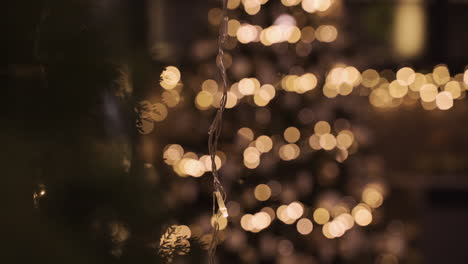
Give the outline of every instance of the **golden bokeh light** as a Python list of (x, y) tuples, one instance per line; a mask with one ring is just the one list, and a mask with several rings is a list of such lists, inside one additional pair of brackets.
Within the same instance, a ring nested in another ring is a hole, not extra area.
[(291, 218), (293, 219), (297, 219), (301, 217), (303, 215), (304, 211), (303, 205), (298, 202), (293, 202), (287, 206), (286, 211), (287, 215)]
[(239, 7), (241, 0), (228, 0), (227, 7), (229, 9), (233, 10)]
[(408, 67), (405, 67), (398, 70), (396, 76), (398, 83), (402, 86), (406, 86), (411, 85), (414, 81), (416, 76), (414, 70)]
[(450, 74), (448, 69), (447, 66), (443, 65), (439, 65), (434, 68), (432, 76), (435, 83), (439, 85), (442, 85), (450, 81)]
[(454, 99), (460, 98), (462, 89), (459, 82), (455, 81), (450, 81), (446, 83), (444, 87), (444, 91), (445, 91), (449, 92), (452, 96), (453, 100)]
[(391, 82), (389, 86), (389, 94), (394, 98), (401, 98), (405, 96), (406, 95), (408, 91), (408, 87), (406, 85), (402, 85), (403, 81), (395, 80)]
[(383, 202), (383, 196), (381, 192), (375, 188), (371, 187), (366, 187), (363, 192), (362, 194), (362, 198), (363, 202), (370, 206), (372, 208), (377, 208), (381, 206)]
[(314, 211), (313, 216), (313, 218), (316, 223), (320, 225), (322, 225), (328, 222), (330, 218), (330, 215), (328, 211), (324, 208), (318, 208)]
[(174, 66), (169, 66), (165, 68), (165, 70), (161, 73), (160, 78), (160, 85), (165, 89), (169, 90), (175, 88), (179, 82), (181, 77), (181, 74), (178, 68)]
[(228, 35), (232, 37), (236, 37), (237, 36), (237, 32), (239, 28), (241, 25), (239, 21), (235, 19), (232, 19), (228, 21)]
[(212, 94), (206, 91), (200, 91), (197, 95), (195, 99), (195, 103), (198, 109), (203, 110), (209, 109), (212, 104), (214, 99)]
[(360, 226), (365, 226), (369, 225), (372, 221), (372, 217), (373, 219), (370, 209), (364, 204), (358, 204), (357, 206), (353, 208), (352, 213), (352, 215), (357, 225), (358, 224)]
[(370, 88), (374, 87), (379, 83), (380, 79), (379, 73), (376, 70), (372, 69), (367, 69), (369, 70), (365, 70), (362, 74), (362, 85), (368, 88)]
[(295, 127), (289, 127), (284, 131), (283, 135), (285, 140), (289, 143), (293, 143), (297, 142), (300, 138), (300, 130)]
[(319, 135), (319, 136), (323, 135), (328, 134), (331, 132), (331, 127), (329, 123), (325, 121), (318, 121), (314, 126), (314, 130), (315, 134)]
[(273, 142), (271, 138), (265, 135), (262, 135), (257, 138), (255, 142), (255, 146), (261, 153), (265, 153), (270, 151), (271, 150), (273, 146)]
[(282, 160), (288, 161), (296, 159), (299, 155), (300, 153), (300, 149), (298, 145), (294, 144), (288, 144), (281, 146), (279, 149), (279, 155)]
[(326, 150), (331, 150), (336, 147), (337, 142), (335, 136), (331, 134), (325, 134), (320, 136), (320, 141), (319, 141), (321, 148), (325, 149)]
[(246, 140), (248, 141), (252, 141), (254, 138), (254, 133), (251, 128), (245, 127), (243, 127), (239, 129), (237, 133), (241, 138)]
[(306, 218), (302, 218), (299, 220), (298, 221), (296, 225), (296, 228), (299, 233), (303, 235), (307, 235), (311, 233), (313, 229), (313, 222)]
[(424, 84), (420, 89), (420, 96), (422, 101), (427, 102), (431, 102), (435, 101), (438, 91), (437, 86), (434, 85), (434, 84), (428, 83), (430, 84)]
[(442, 91), (444, 92), (440, 92), (436, 97), (436, 104), (439, 109), (443, 110), (447, 110), (453, 107), (453, 98), (451, 93), (446, 91)]
[(253, 80), (249, 78), (245, 78), (241, 80), (240, 80), (238, 88), (239, 88), (240, 93), (241, 93), (244, 95), (253, 95), (255, 91), (255, 84)]
[(264, 201), (268, 200), (271, 196), (271, 190), (269, 186), (265, 184), (261, 184), (257, 185), (254, 191), (254, 195), (257, 200), (260, 201)]
[(316, 31), (316, 37), (319, 41), (323, 42), (327, 42), (327, 43), (335, 41), (338, 35), (338, 31), (337, 31), (336, 27), (335, 27), (331, 25), (322, 25), (318, 27)]

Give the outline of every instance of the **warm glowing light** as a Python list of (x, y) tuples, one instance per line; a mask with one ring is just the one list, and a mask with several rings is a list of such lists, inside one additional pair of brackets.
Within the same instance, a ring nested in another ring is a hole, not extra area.
[(239, 91), (244, 95), (250, 95), (254, 94), (255, 90), (255, 84), (253, 80), (248, 78), (243, 78), (239, 83)]
[(241, 25), (239, 21), (235, 19), (232, 19), (228, 21), (228, 35), (232, 37), (236, 37), (237, 33), (238, 30)]
[(424, 47), (425, 35), (426, 30), (425, 27), (425, 13), (423, 5), (411, 3), (415, 1), (410, 1), (406, 3), (399, 3), (396, 8), (394, 21), (393, 42), (395, 52), (399, 57), (408, 58), (416, 56), (420, 54)]
[(239, 28), (236, 33), (238, 41), (244, 44), (255, 41), (257, 39), (258, 33), (256, 27), (248, 24), (244, 24), (239, 27)]
[(398, 82), (401, 86), (406, 86), (411, 85), (414, 81), (416, 76), (414, 70), (408, 67), (404, 67), (397, 71), (396, 77)]
[(254, 227), (252, 223), (253, 215), (249, 214), (246, 214), (241, 217), (241, 226), (244, 230), (249, 231), (251, 231)]
[(313, 218), (316, 223), (322, 225), (328, 222), (330, 218), (330, 214), (329, 214), (328, 210), (327, 210), (323, 208), (318, 208), (314, 211), (313, 216)]
[(245, 127), (241, 128), (240, 128), (237, 133), (240, 137), (248, 141), (252, 141), (254, 137), (254, 133), (253, 133), (252, 129)]
[(284, 134), (283, 135), (285, 140), (290, 143), (294, 143), (298, 141), (300, 137), (300, 130), (295, 127), (288, 127), (284, 132)]
[(456, 99), (460, 97), (461, 96), (461, 92), (462, 90), (460, 85), (459, 82), (455, 81), (451, 81), (447, 83), (446, 83), (443, 89), (451, 94), (453, 99)]
[(363, 204), (358, 204), (352, 211), (352, 216), (353, 216), (356, 223), (357, 224), (361, 226), (365, 226), (369, 225), (372, 221), (372, 215), (370, 211), (367, 206)]
[(176, 144), (171, 144), (173, 145), (168, 145), (166, 146), (164, 151), (163, 156), (165, 163), (169, 165), (173, 165), (182, 158), (182, 157), (184, 153), (184, 149), (180, 145)]
[(377, 208), (381, 206), (383, 202), (383, 197), (381, 193), (376, 189), (371, 187), (366, 187), (368, 188), (365, 188), (362, 194), (362, 200), (368, 205), (373, 208)]
[(259, 231), (269, 226), (271, 222), (271, 219), (268, 213), (264, 212), (257, 212), (253, 217), (251, 221), (252, 221), (253, 230), (254, 229), (258, 229)]
[(420, 89), (420, 96), (422, 101), (427, 102), (432, 102), (435, 100), (438, 93), (438, 91), (437, 87), (433, 84), (424, 84)]
[(401, 85), (402, 81), (395, 80), (391, 82), (389, 86), (389, 94), (394, 98), (400, 98), (404, 97), (407, 93), (408, 91), (408, 87), (404, 85)]
[(195, 103), (197, 107), (198, 108), (202, 110), (208, 109), (212, 104), (213, 102), (213, 95), (206, 91), (200, 91), (197, 95), (195, 99)]
[(237, 8), (238, 7), (239, 7), (241, 0), (228, 0), (227, 7), (227, 8), (232, 10)]
[(314, 134), (309, 137), (309, 145), (312, 149), (316, 150), (320, 150), (321, 149), (320, 142), (320, 136), (316, 135), (318, 134)]
[(379, 73), (376, 70), (372, 69), (367, 69), (369, 70), (365, 70), (362, 74), (362, 85), (368, 88), (370, 88), (374, 87), (379, 83), (380, 79)]
[(450, 81), (450, 74), (448, 69), (447, 66), (443, 65), (439, 65), (434, 68), (432, 77), (433, 77), (434, 82), (439, 85), (442, 85)]
[(331, 150), (336, 147), (336, 143), (337, 144), (335, 136), (334, 136), (331, 134), (325, 134), (320, 136), (320, 141), (319, 141), (321, 148), (325, 149), (326, 150)]
[(453, 105), (453, 98), (451, 93), (446, 91), (442, 91), (444, 92), (440, 92), (436, 97), (436, 104), (438, 108), (442, 110), (446, 110), (450, 109)]
[(337, 147), (341, 149), (348, 149), (352, 144), (354, 140), (354, 136), (352, 132), (348, 130), (341, 130), (336, 138), (337, 143)]
[(168, 90), (172, 89), (176, 87), (180, 80), (181, 76), (180, 72), (178, 68), (174, 66), (169, 66), (165, 68), (165, 70), (161, 73), (160, 78), (160, 84), (163, 88)]
[(268, 152), (272, 149), (273, 145), (273, 142), (270, 137), (263, 135), (257, 138), (255, 142), (255, 146), (260, 152), (264, 153)]
[(331, 132), (331, 127), (329, 123), (325, 121), (320, 121), (316, 123), (314, 127), (314, 131), (316, 134), (321, 136), (322, 135), (327, 134)]
[(338, 35), (338, 31), (337, 31), (336, 27), (335, 27), (331, 25), (322, 25), (318, 27), (316, 31), (316, 36), (319, 41), (323, 42), (327, 42), (327, 43), (335, 41)]
[(261, 184), (257, 185), (254, 191), (254, 195), (257, 200), (260, 201), (264, 201), (268, 200), (271, 196), (271, 190), (269, 186), (265, 184)]
[(301, 217), (302, 216), (304, 212), (304, 208), (303, 207), (300, 203), (296, 202), (293, 202), (287, 206), (286, 212), (289, 217), (293, 219), (297, 219)]
[(313, 222), (306, 218), (302, 218), (297, 222), (296, 227), (298, 232), (303, 235), (307, 235), (311, 233), (313, 229)]
[(286, 161), (294, 160), (295, 159), (299, 156), (300, 152), (300, 148), (295, 144), (288, 144), (281, 146), (279, 150), (279, 154), (280, 158)]

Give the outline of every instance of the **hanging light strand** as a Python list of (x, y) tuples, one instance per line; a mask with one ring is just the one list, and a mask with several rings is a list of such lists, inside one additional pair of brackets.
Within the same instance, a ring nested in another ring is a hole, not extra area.
[[(211, 161), (211, 169), (213, 177), (213, 205), (212, 210), (214, 221), (212, 237), (209, 247), (208, 256), (208, 264), (214, 264), (215, 262), (216, 249), (218, 241), (219, 224), (218, 221), (220, 217), (226, 217), (228, 216), (226, 207), (224, 203), (226, 198), (226, 194), (220, 182), (219, 177), (218, 170), (215, 162), (219, 139), (222, 129), (223, 113), (226, 106), (227, 98), (228, 80), (224, 63), (223, 62), (224, 52), (223, 48), (227, 37), (227, 24), (228, 20), (227, 11), (227, 0), (223, 0), (222, 16), (222, 20), (220, 25), (218, 41), (218, 54), (216, 59), (216, 63), (222, 83), (223, 89), (222, 96), (220, 100), (220, 105), (209, 129), (208, 147)], [(216, 208), (218, 208), (218, 212), (216, 212)]]

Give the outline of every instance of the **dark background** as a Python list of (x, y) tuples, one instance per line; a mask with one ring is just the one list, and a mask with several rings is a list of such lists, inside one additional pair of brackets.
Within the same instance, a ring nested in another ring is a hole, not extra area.
[[(149, 64), (158, 69), (158, 63), (146, 58), (147, 27), (145, 18), (147, 13), (144, 1), (77, 1), (29, 1), (20, 0), (7, 2), (7, 19), (5, 40), (7, 64), (2, 73), (6, 83), (3, 87), (0, 136), (3, 148), (1, 152), (4, 206), (2, 217), (7, 222), (3, 226), (7, 235), (0, 246), (5, 263), (110, 263), (116, 261), (146, 264), (148, 252), (138, 249), (138, 241), (134, 242), (132, 253), (118, 260), (107, 256), (108, 247), (100, 237), (105, 235), (89, 229), (91, 221), (99, 212), (96, 208), (115, 208), (109, 214), (120, 214), (134, 226), (141, 226), (141, 237), (147, 237), (152, 232), (150, 226), (161, 218), (159, 212), (170, 214), (164, 208), (147, 216), (142, 208), (159, 204), (162, 199), (154, 189), (150, 201), (141, 191), (145, 188), (138, 179), (127, 179), (116, 164), (120, 162), (115, 152), (128, 151), (137, 137), (132, 129), (133, 123), (132, 103), (144, 93), (144, 88), (136, 88), (134, 98), (122, 105), (117, 115), (122, 117), (118, 122), (105, 109), (105, 99), (114, 89), (112, 82), (116, 75), (115, 65), (126, 60), (136, 68)], [(392, 112), (367, 112), (363, 119), (374, 133), (375, 142), (369, 152), (377, 152), (384, 158), (388, 172), (387, 179), (392, 191), (387, 214), (405, 221), (416, 223), (418, 236), (414, 243), (423, 261), (406, 263), (462, 263), (466, 256), (466, 246), (468, 215), (468, 106), (463, 98), (448, 114), (417, 109), (403, 109)], [(468, 2), (434, 0), (426, 2), (428, 22), (426, 48), (423, 55), (410, 61), (387, 60), (383, 62), (365, 61), (369, 67), (396, 69), (410, 63), (416, 69), (430, 71), (436, 64), (445, 63), (453, 73), (463, 72), (468, 62), (468, 41), (467, 26)], [(192, 40), (200, 36), (209, 36), (213, 34), (206, 26), (207, 9), (220, 4), (216, 1), (179, 1), (167, 1), (163, 19), (169, 29), (164, 36), (177, 53), (167, 61), (182, 62), (186, 68), (192, 67), (186, 51)], [(382, 10), (391, 10), (395, 1), (347, 1), (346, 6), (346, 22), (352, 34), (359, 36), (350, 50), (345, 51), (352, 57), (365, 51), (367, 47), (379, 45), (385, 50), (385, 40), (374, 39), (367, 29), (363, 16)], [(40, 210), (34, 208), (31, 195), (39, 183), (46, 181), (49, 187), (48, 200)], [(36, 30), (44, 10), (48, 14), (41, 26), (40, 41), (37, 40)], [(141, 71), (135, 82), (144, 83), (148, 81)], [(374, 16), (373, 23), (379, 24), (386, 16)], [(196, 147), (204, 148), (205, 140)]]

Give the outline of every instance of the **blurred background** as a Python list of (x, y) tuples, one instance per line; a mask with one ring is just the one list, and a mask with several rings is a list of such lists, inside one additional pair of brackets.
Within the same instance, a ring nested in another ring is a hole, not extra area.
[[(227, 36), (223, 58), (229, 80), (226, 110), (216, 163), (227, 197), (228, 218), (219, 217), (220, 241), (216, 263), (332, 263), (337, 264), (460, 263), (465, 259), (468, 216), (468, 134), (466, 91), (468, 87), (468, 39), (467, 28), (468, 0), (228, 0), (227, 5)], [(31, 1), (20, 0), (7, 2), (6, 67), (1, 71), (5, 81), (0, 137), (3, 143), (4, 217), (7, 237), (1, 240), (7, 263), (205, 263), (213, 225), (211, 162), (208, 155), (208, 129), (220, 102), (222, 86), (216, 65), (219, 29), (222, 19), (222, 1), (154, 0), (53, 0)]]

